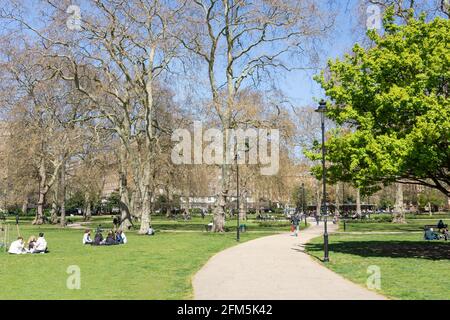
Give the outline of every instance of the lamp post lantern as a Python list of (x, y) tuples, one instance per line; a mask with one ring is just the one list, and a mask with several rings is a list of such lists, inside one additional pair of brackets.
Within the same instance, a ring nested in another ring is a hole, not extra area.
[(322, 214), (324, 222), (324, 262), (329, 262), (328, 242), (327, 221), (328, 212), (327, 211), (327, 205), (326, 182), (326, 175), (325, 152), (325, 121), (326, 103), (323, 99), (319, 102), (319, 106), (316, 112), (319, 112), (321, 117), (321, 122), (322, 144), (322, 182), (323, 186), (322, 209)]

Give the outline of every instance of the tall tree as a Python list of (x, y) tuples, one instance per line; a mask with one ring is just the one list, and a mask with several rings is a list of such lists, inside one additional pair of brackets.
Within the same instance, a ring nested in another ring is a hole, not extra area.
[(448, 88), (450, 54), (448, 45), (450, 21), (439, 17), (427, 23), (424, 17), (418, 19), (410, 18), (406, 25), (395, 25), (393, 18), (392, 7), (384, 19), (385, 34), (380, 35), (370, 30), (368, 34), (374, 45), (366, 50), (356, 44), (352, 54), (346, 55), (344, 59), (329, 62), (327, 71), (322, 73), (317, 79), (333, 102), (329, 104), (327, 115), (338, 124), (346, 126), (346, 130), (334, 129), (326, 143), (327, 155), (330, 165), (328, 172), (331, 180), (350, 181), (368, 191), (379, 188), (379, 183), (389, 184), (394, 182), (424, 185), (438, 190), (449, 197), (450, 193), (450, 178), (449, 174), (450, 158), (450, 114)]
[[(293, 62), (295, 55), (305, 58), (304, 49), (309, 45), (308, 41), (322, 34), (329, 25), (329, 19), (324, 17), (325, 13), (312, 1), (260, 0), (251, 2), (240, 0), (196, 0), (191, 2), (188, 8), (188, 24), (178, 33), (178, 38), (185, 48), (196, 56), (204, 63), (208, 78), (208, 83), (211, 99), (211, 107), (223, 133), (222, 147), (225, 151), (231, 144), (229, 130), (241, 127), (243, 123), (252, 123), (252, 119), (245, 119), (241, 122), (236, 121), (234, 117), (237, 109), (237, 98), (240, 92), (247, 87), (253, 88), (270, 81), (269, 72), (277, 69), (287, 71), (300, 65)], [(225, 212), (229, 198), (231, 162), (223, 151), (221, 169), (221, 188), (214, 212), (213, 231), (224, 232)]]

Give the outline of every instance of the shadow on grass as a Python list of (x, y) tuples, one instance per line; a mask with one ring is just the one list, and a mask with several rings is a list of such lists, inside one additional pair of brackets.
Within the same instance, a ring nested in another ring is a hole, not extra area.
[[(375, 232), (379, 231), (406, 232), (414, 232), (423, 231), (423, 225), (427, 223), (415, 224), (410, 224), (398, 225), (382, 223), (350, 223), (352, 222), (346, 224), (346, 231), (353, 232)], [(341, 230), (339, 231), (344, 231), (343, 222), (340, 226)]]
[[(369, 241), (350, 241), (329, 243), (329, 248), (330, 252), (358, 255), (362, 257), (378, 257), (401, 258), (413, 258), (435, 260), (441, 260), (450, 259), (450, 243), (442, 242), (408, 241), (381, 241), (371, 240)], [(319, 243), (318, 244), (310, 243), (306, 245), (306, 251), (313, 255), (322, 251), (323, 249), (323, 244)]]

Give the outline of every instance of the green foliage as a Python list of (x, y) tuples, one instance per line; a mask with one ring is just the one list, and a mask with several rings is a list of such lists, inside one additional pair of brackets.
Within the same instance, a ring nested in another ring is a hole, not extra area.
[[(352, 55), (347, 54), (343, 60), (328, 61), (328, 70), (316, 78), (333, 102), (328, 107), (327, 116), (343, 127), (331, 132), (326, 144), (328, 161), (332, 163), (328, 170), (330, 181), (347, 181), (367, 189), (364, 193), (374, 192), (381, 182), (388, 184), (403, 178), (414, 180), (420, 183), (428, 183), (445, 194), (449, 194), (448, 185), (450, 181), (450, 110), (448, 94), (448, 80), (450, 76), (450, 53), (449, 49), (450, 37), (450, 23), (448, 19), (437, 18), (428, 23), (421, 19), (410, 19), (407, 25), (395, 26), (387, 17), (385, 21), (385, 32), (382, 36), (373, 31), (368, 33), (374, 45), (368, 49), (355, 44)], [(320, 145), (316, 144), (307, 155), (314, 160), (318, 158)], [(317, 176), (322, 173), (318, 165), (312, 170)]]
[(363, 219), (351, 220), (351, 223), (391, 223), (393, 219), (391, 215), (371, 215), (371, 218), (369, 219)]
[[(303, 186), (299, 185), (294, 188), (294, 189), (292, 193), (292, 198), (296, 207), (301, 208), (303, 204), (303, 200), (302, 187)], [(313, 198), (314, 194), (312, 190), (310, 190), (305, 186), (304, 194), (305, 198), (305, 208), (309, 202), (313, 201)]]
[(119, 208), (120, 206), (120, 195), (117, 191), (113, 192), (108, 196), (107, 201), (104, 206), (105, 211), (108, 212), (112, 212), (113, 208)]
[(431, 189), (427, 189), (423, 191), (425, 192), (420, 193), (418, 197), (418, 202), (421, 207), (425, 207), (429, 203), (433, 206), (439, 207), (443, 207), (446, 203), (446, 198), (443, 194), (436, 191), (436, 190)]
[(71, 195), (67, 200), (65, 206), (66, 206), (66, 210), (69, 211), (75, 210), (79, 208), (83, 208), (85, 204), (85, 199), (83, 194), (81, 191), (77, 191)]

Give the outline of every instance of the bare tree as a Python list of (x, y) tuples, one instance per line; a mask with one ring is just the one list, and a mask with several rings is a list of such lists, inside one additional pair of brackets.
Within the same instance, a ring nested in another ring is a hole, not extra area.
[[(303, 56), (307, 45), (307, 40), (318, 36), (328, 28), (329, 19), (320, 20), (325, 17), (313, 1), (281, 1), (277, 0), (249, 2), (240, 0), (195, 0), (190, 3), (188, 24), (178, 34), (178, 38), (185, 48), (203, 61), (206, 66), (212, 102), (211, 106), (224, 132), (223, 145), (224, 150), (230, 145), (229, 129), (238, 127), (239, 123), (234, 120), (239, 92), (247, 86), (256, 87), (269, 79), (270, 70), (279, 69), (287, 72), (298, 66), (287, 61), (288, 57), (292, 58), (292, 54), (299, 54)], [(214, 231), (224, 231), (225, 211), (230, 184), (230, 164), (224, 151), (222, 169), (221, 190), (215, 210), (214, 219)], [(243, 122), (251, 122), (250, 118)]]

